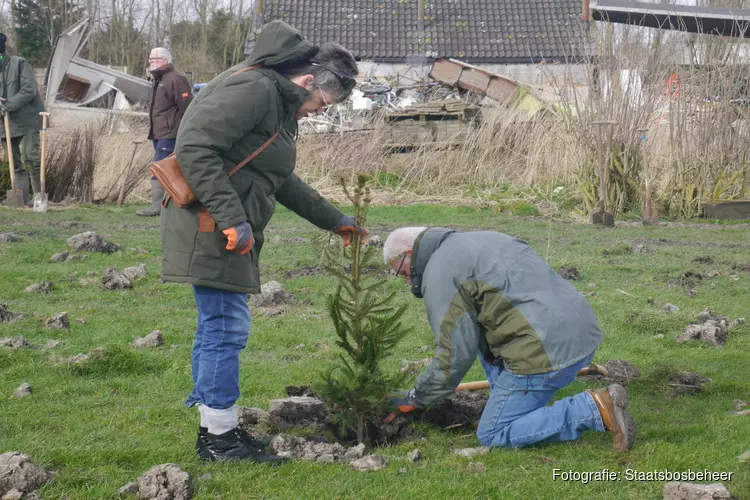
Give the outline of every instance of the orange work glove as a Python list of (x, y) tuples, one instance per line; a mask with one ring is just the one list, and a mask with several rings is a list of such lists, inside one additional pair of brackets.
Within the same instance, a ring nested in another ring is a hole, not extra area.
[(358, 234), (363, 236), (369, 234), (369, 231), (357, 225), (356, 220), (354, 216), (343, 216), (339, 222), (331, 231), (341, 236), (345, 246), (349, 246), (351, 244), (354, 234)]
[(390, 398), (392, 407), (395, 407), (395, 411), (389, 414), (384, 420), (385, 424), (392, 422), (399, 414), (408, 413), (425, 406), (417, 400), (414, 396), (415, 389), (411, 389), (410, 391), (401, 391), (391, 394)]
[(242, 223), (222, 231), (226, 236), (228, 241), (226, 246), (226, 250), (238, 253), (244, 255), (250, 252), (254, 243), (254, 239), (252, 235), (252, 228), (249, 223), (243, 221)]

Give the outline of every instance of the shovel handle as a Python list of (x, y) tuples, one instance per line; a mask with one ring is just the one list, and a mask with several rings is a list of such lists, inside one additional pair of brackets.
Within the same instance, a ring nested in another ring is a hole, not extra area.
[(46, 134), (48, 122), (49, 112), (41, 112), (39, 113), (42, 118), (41, 141), (41, 160), (40, 175), (41, 193), (44, 197), (46, 190), (46, 138), (47, 140)]
[[(590, 365), (581, 369), (577, 374), (577, 376), (599, 375), (608, 376), (608, 370), (603, 366), (592, 362)], [(477, 390), (489, 389), (490, 387), (489, 381), (485, 380), (480, 381), (468, 382), (459, 384), (454, 391), (455, 392), (463, 390), (468, 390), (472, 391)]]
[(15, 178), (15, 174), (14, 161), (12, 151), (12, 147), (10, 133), (9, 115), (6, 111), (3, 115), (5, 134), (6, 140), (5, 151), (8, 161), (10, 169), (11, 191), (15, 191), (16, 187)]

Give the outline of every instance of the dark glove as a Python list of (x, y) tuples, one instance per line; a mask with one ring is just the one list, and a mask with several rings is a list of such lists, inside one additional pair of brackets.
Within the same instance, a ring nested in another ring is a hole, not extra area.
[(225, 248), (229, 251), (236, 252), (243, 255), (249, 253), (254, 243), (254, 239), (252, 235), (252, 228), (249, 223), (243, 221), (242, 223), (221, 231), (226, 235), (228, 242)]
[(389, 423), (394, 420), (399, 413), (408, 413), (425, 406), (414, 397), (415, 389), (412, 389), (408, 391), (398, 391), (390, 395), (391, 406), (395, 409), (384, 421), (384, 423)]
[(354, 216), (343, 216), (335, 227), (330, 230), (340, 236), (341, 236), (345, 246), (349, 246), (351, 244), (354, 234), (356, 233), (363, 236), (369, 234), (369, 231), (357, 225), (356, 220)]
[(10, 112), (9, 111), (5, 102), (0, 102), (0, 114), (4, 114), (8, 112)]

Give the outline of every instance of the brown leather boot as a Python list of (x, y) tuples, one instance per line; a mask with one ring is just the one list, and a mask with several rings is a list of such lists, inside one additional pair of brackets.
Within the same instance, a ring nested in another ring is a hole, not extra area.
[(589, 391), (593, 398), (600, 413), (603, 422), (607, 430), (614, 433), (614, 449), (618, 452), (622, 452), (630, 450), (635, 442), (636, 426), (634, 421), (628, 411), (628, 396), (626, 390), (620, 384), (612, 384), (608, 388), (597, 391)]

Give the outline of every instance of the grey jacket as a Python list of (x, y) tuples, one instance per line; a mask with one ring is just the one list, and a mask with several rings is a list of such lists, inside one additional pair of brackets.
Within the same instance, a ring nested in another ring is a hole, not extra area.
[(524, 241), (500, 233), (487, 231), (459, 233), (443, 228), (431, 228), (423, 232), (415, 243), (412, 253), (412, 293), (424, 299), (426, 312), (437, 343), (434, 357), (427, 369), (417, 378), (415, 398), (425, 404), (433, 404), (449, 395), (461, 381), (472, 365), (478, 353), (490, 364), (502, 364), (515, 374), (526, 375), (551, 372), (570, 366), (593, 352), (604, 341), (591, 305), (571, 284), (562, 278)]

